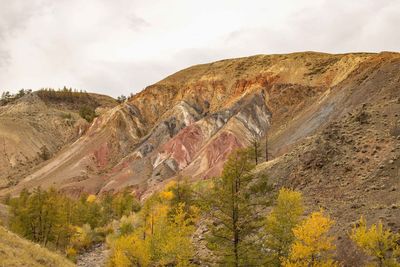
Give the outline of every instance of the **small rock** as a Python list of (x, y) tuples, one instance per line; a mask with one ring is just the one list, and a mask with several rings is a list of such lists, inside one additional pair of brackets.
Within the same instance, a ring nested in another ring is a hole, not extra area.
[(350, 208), (354, 209), (358, 209), (362, 207), (363, 205), (364, 204), (355, 203), (350, 206)]

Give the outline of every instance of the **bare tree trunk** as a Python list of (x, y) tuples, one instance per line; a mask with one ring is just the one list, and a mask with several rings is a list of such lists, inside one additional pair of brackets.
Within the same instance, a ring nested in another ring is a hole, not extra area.
[(239, 266), (239, 257), (238, 253), (239, 237), (239, 230), (237, 226), (238, 218), (238, 205), (236, 197), (239, 189), (238, 186), (239, 180), (237, 176), (235, 180), (234, 180), (232, 196), (233, 208), (232, 212), (233, 226), (233, 234), (234, 258), (235, 256), (234, 262), (234, 266), (237, 267)]
[(265, 158), (266, 160), (265, 159), (266, 163), (269, 159), (268, 154), (268, 132), (266, 132), (265, 139)]
[(258, 165), (258, 144), (256, 138), (253, 142), (254, 146), (255, 160), (256, 165)]

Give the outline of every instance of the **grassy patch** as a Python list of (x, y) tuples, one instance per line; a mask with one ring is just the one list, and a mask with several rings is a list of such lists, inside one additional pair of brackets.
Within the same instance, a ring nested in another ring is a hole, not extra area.
[(64, 266), (66, 267), (71, 266), (75, 266), (70, 261), (58, 254), (50, 251), (38, 245), (23, 239), (16, 235), (8, 231), (4, 228), (0, 226), (0, 252), (1, 266), (33, 266)]

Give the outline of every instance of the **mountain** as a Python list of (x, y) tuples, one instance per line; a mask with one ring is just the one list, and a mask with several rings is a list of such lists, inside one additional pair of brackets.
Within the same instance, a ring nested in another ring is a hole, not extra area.
[[(289, 151), (297, 144), (327, 126), (329, 122), (342, 117), (365, 103), (370, 104), (380, 101), (390, 103), (389, 99), (380, 100), (384, 95), (393, 100), (398, 94), (396, 69), (399, 55), (394, 53), (369, 54), (365, 53), (336, 55), (308, 52), (285, 55), (264, 55), (220, 61), (191, 67), (174, 74), (147, 88), (124, 103), (105, 112), (94, 121), (86, 132), (63, 149), (39, 168), (27, 175), (13, 190), (38, 185), (60, 187), (75, 194), (84, 191), (95, 193), (112, 190), (119, 190), (129, 185), (140, 194), (168, 178), (179, 175), (200, 179), (218, 175), (227, 156), (234, 148), (250, 145), (255, 138), (262, 140), (268, 130), (270, 155), (275, 159)], [(53, 132), (57, 136), (68, 134), (65, 140), (74, 135), (68, 133), (70, 127), (61, 127), (63, 133), (58, 133), (53, 129), (42, 129), (41, 133)], [(388, 84), (382, 77), (393, 80)]]
[(103, 109), (118, 105), (111, 97), (94, 94), (81, 93), (66, 91), (56, 91), (42, 90), (37, 92), (26, 95), (6, 105), (0, 106), (0, 188), (16, 184), (19, 180), (27, 175), (54, 155), (63, 147), (72, 143), (84, 133), (90, 124), (79, 115), (80, 108), (85, 107)]
[[(121, 104), (104, 110), (91, 124), (77, 121), (71, 126), (54, 123), (45, 115), (55, 107), (35, 108), (42, 103), (33, 95), (8, 106), (0, 112), (1, 121), (27, 101), (31, 101), (16, 125), (15, 135), (7, 134), (19, 151), (25, 151), (21, 140), (36, 143), (32, 158), (44, 143), (52, 151), (49, 160), (42, 160), (31, 169), (25, 169), (18, 178), (18, 183), (1, 190), (0, 194), (16, 194), (25, 187), (57, 187), (74, 196), (84, 192), (99, 194), (108, 191), (117, 191), (128, 187), (139, 196), (144, 197), (160, 187), (170, 178), (182, 176), (195, 180), (205, 179), (218, 175), (229, 153), (237, 148), (253, 145), (255, 140), (259, 141), (262, 154), (255, 172), (266, 172), (275, 188), (286, 186), (302, 191), (310, 209), (324, 207), (336, 222), (334, 231), (338, 233), (338, 254), (349, 264), (359, 261), (346, 233), (362, 213), (370, 221), (382, 220), (394, 230), (400, 229), (400, 204), (398, 196), (400, 188), (400, 53), (369, 53), (329, 54), (310, 52), (282, 55), (260, 55), (243, 58), (223, 60), (208, 64), (198, 65), (182, 70), (147, 88)], [(25, 128), (43, 115), (43, 122), (34, 135)], [(2, 156), (2, 161), (12, 165), (11, 158)], [(13, 127), (0, 128), (2, 136)], [(265, 161), (266, 142), (268, 146), (268, 162)], [(37, 110), (32, 117), (30, 108)], [(88, 130), (76, 132), (80, 127)]]

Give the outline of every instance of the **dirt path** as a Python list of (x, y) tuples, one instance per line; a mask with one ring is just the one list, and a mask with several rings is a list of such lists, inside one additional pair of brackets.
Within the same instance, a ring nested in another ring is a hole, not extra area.
[(80, 267), (101, 267), (105, 266), (109, 251), (104, 243), (102, 243), (96, 245), (92, 247), (92, 249), (77, 257), (77, 266)]

